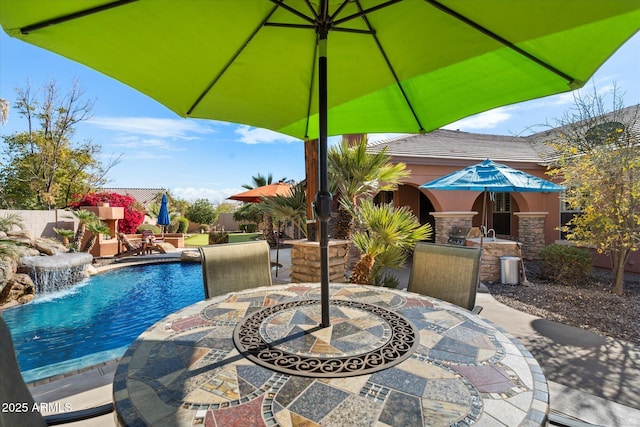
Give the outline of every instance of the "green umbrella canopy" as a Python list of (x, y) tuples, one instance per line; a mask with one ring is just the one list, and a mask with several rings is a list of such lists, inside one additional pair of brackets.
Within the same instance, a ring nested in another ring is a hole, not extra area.
[(320, 232), (322, 327), (329, 326), (328, 222), (332, 205), (327, 176), (327, 136), (354, 133), (393, 132), (426, 132), (463, 117), (495, 107), (579, 88), (615, 50), (640, 29), (640, 0), (209, 0), (130, 0), (110, 1), (88, 0), (0, 0), (0, 23), (9, 35), (58, 53), (100, 71), (158, 100), (181, 116), (222, 120), (266, 128), (300, 138), (318, 138), (319, 188), (315, 203)]
[[(619, 46), (640, 28), (640, 2), (636, 0), (477, 0), (433, 1), (417, 0), (389, 1), (377, 0), (327, 1), (328, 13), (334, 16), (328, 39), (328, 134), (429, 131), (466, 116), (499, 106), (570, 90), (582, 85)], [(319, 0), (241, 0), (182, 1), (0, 0), (0, 23), (9, 35), (58, 53), (100, 71), (156, 99), (181, 116), (222, 120), (267, 128), (299, 138), (318, 137), (317, 33), (311, 28), (321, 8)]]

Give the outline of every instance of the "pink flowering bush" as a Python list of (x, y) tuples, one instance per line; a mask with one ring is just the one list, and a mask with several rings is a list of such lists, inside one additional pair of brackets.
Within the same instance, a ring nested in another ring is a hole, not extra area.
[(101, 192), (99, 193), (90, 193), (83, 195), (75, 195), (76, 201), (70, 204), (73, 209), (77, 209), (81, 206), (96, 206), (100, 203), (109, 203), (110, 207), (124, 207), (124, 218), (118, 221), (118, 231), (127, 234), (135, 233), (139, 226), (143, 223), (145, 214), (142, 207), (133, 197), (116, 193)]

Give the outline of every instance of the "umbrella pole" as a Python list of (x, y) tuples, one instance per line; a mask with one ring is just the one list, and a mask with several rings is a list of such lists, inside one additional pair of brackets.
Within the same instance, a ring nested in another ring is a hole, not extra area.
[(487, 215), (487, 192), (486, 187), (483, 193), (483, 202), (482, 215), (481, 228), (480, 247), (482, 250), (483, 246), (483, 240), (484, 234), (487, 230), (487, 226), (485, 224), (486, 219)]
[(319, 241), (321, 268), (321, 322), (320, 326), (324, 328), (330, 326), (329, 309), (329, 269), (328, 246), (328, 222), (331, 216), (332, 202), (332, 196), (329, 191), (328, 176), (327, 138), (328, 139), (327, 114), (327, 31), (321, 29), (318, 34), (319, 38), (318, 82), (319, 86), (319, 145), (318, 149), (319, 169), (319, 190), (316, 196), (315, 204), (316, 212), (320, 227), (320, 237)]

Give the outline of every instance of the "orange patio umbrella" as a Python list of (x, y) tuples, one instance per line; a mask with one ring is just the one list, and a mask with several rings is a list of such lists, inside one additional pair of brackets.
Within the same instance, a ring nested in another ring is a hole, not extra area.
[(252, 203), (261, 203), (263, 197), (271, 197), (279, 195), (282, 196), (290, 196), (292, 185), (280, 182), (279, 183), (271, 184), (259, 187), (227, 197), (228, 199)]

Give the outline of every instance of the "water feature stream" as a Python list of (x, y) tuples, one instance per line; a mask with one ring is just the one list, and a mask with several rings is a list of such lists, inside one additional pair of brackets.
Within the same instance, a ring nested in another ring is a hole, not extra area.
[(90, 253), (79, 252), (77, 253), (62, 253), (50, 256), (38, 256), (22, 257), (20, 260), (21, 268), (27, 272), (33, 281), (36, 289), (36, 293), (48, 293), (58, 291), (69, 287), (85, 278), (85, 270), (87, 265), (91, 264), (93, 257)]

